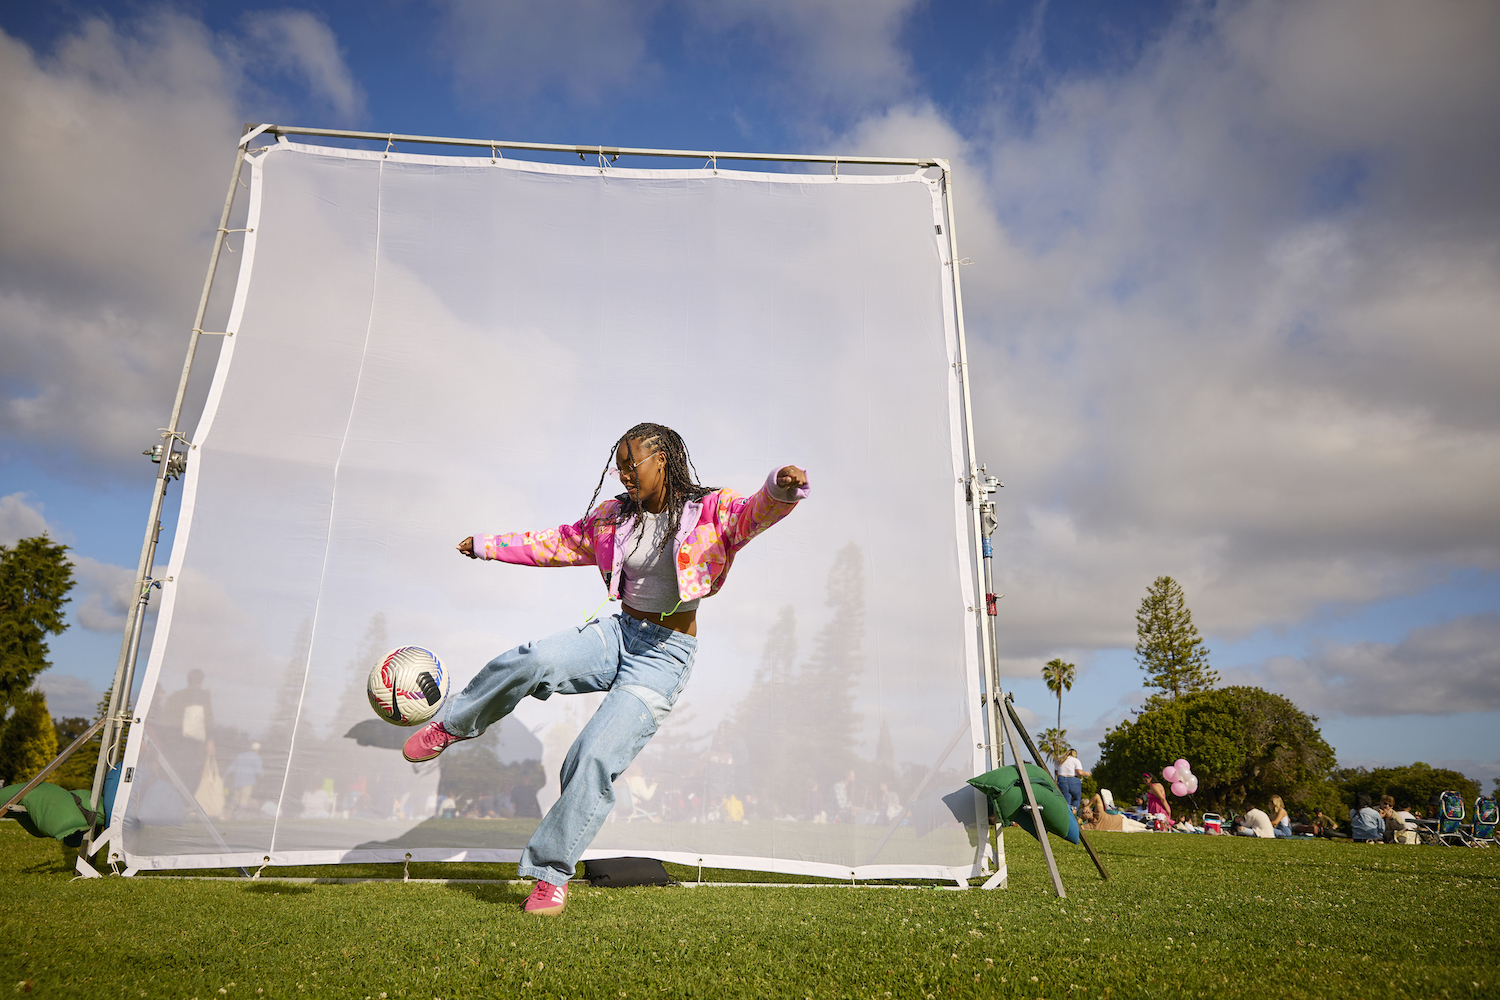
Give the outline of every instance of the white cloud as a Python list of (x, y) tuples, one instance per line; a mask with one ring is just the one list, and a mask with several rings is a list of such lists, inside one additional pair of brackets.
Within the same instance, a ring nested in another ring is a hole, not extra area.
[[(1017, 95), (1000, 87), (982, 132), (961, 137), (930, 107), (878, 114), (850, 134), (849, 144), (908, 154), (947, 144), (956, 163), (960, 251), (976, 262), (962, 271), (980, 454), (1004, 480), (996, 545), (1003, 659), (1014, 675), (1030, 674), (1057, 652), (1132, 645), (1135, 609), (1152, 578), (1167, 573), (1182, 581), (1201, 630), (1230, 637), (1303, 619), (1328, 602), (1358, 602), (1421, 589), (1456, 567), (1500, 568), (1500, 386), (1500, 175), (1453, 165), (1493, 163), (1500, 152), (1500, 65), (1488, 56), (1500, 41), (1500, 11), (1467, 4), (1356, 4), (1336, 1), (1291, 5), (1254, 2), (1192, 9), (1130, 68), (1100, 76), (1059, 78), (1016, 115)], [(1360, 66), (1351, 80), (1328, 66)]]
[(14, 493), (0, 498), (0, 545), (12, 546), (22, 538), (35, 537), (49, 532), (45, 518), (40, 510), (26, 503), (26, 493)]
[(92, 683), (76, 676), (46, 671), (37, 678), (37, 686), (45, 693), (49, 714), (55, 718), (79, 717), (94, 721), (102, 691)]
[[(180, 368), (240, 124), (243, 95), (253, 87), (259, 111), (294, 108), (242, 74), (247, 65), (258, 81), (268, 60), (305, 78), (314, 97), (355, 114), (361, 100), (325, 26), (306, 15), (285, 11), (250, 17), (251, 39), (212, 36), (197, 20), (160, 10), (124, 24), (90, 18), (45, 55), (0, 31), (0, 127), (8, 136), (7, 154), (0, 158), (0, 380), (0, 435), (74, 454), (84, 463), (116, 468), (134, 461), (164, 423)], [(215, 345), (209, 344), (199, 358), (211, 367)]]
[(457, 85), (466, 96), (492, 102), (530, 97), (540, 92), (561, 92), (577, 102), (594, 103), (619, 90), (644, 91), (661, 77), (662, 67), (651, 57), (652, 30), (679, 32), (690, 62), (708, 72), (729, 63), (736, 73), (764, 61), (773, 71), (750, 74), (754, 87), (775, 92), (791, 115), (805, 116), (829, 107), (835, 111), (876, 107), (910, 92), (912, 85), (910, 58), (899, 44), (900, 33), (919, 0), (702, 0), (672, 4), (661, 0), (562, 0), (542, 5), (508, 0), (436, 0), (445, 17), (440, 36), (444, 58), (451, 58)]
[(907, 94), (912, 84), (910, 58), (898, 44), (900, 33), (918, 0), (709, 0), (686, 6), (700, 28), (719, 43), (740, 44), (745, 31), (769, 54), (777, 72), (767, 76), (779, 81), (791, 106), (803, 111), (810, 107), (863, 108), (878, 106)]
[(447, 20), (441, 42), (444, 57), (451, 58), (458, 85), (469, 95), (489, 100), (513, 99), (556, 87), (578, 100), (595, 102), (612, 89), (629, 85), (651, 69), (647, 56), (646, 29), (659, 4), (658, 0), (556, 0), (550, 3), (528, 3), (517, 0), (438, 0)]
[(306, 11), (283, 9), (248, 13), (244, 19), (246, 42), (245, 58), (254, 65), (270, 65), (296, 77), (306, 85), (309, 94), (326, 100), (333, 110), (347, 120), (363, 117), (365, 102), (363, 91), (355, 81), (339, 49), (335, 35), (323, 20)]
[(76, 599), (72, 610), (79, 625), (87, 630), (114, 633), (123, 633), (127, 614), (133, 604), (135, 569), (101, 562), (88, 556), (75, 556), (73, 560), (76, 586), (81, 598)]
[(1275, 657), (1247, 675), (1293, 699), (1304, 710), (1320, 715), (1377, 716), (1412, 714), (1443, 715), (1458, 711), (1500, 711), (1500, 614), (1490, 613), (1462, 617), (1412, 630), (1400, 643), (1359, 642), (1345, 645), (1324, 644), (1307, 658)]

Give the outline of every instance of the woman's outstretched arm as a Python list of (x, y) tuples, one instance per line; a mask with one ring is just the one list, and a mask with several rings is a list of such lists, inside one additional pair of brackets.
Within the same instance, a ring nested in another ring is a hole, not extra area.
[(457, 550), (469, 558), (495, 560), (517, 564), (550, 567), (593, 565), (595, 561), (592, 521), (601, 513), (597, 510), (587, 518), (575, 523), (541, 531), (472, 536), (458, 543)]
[[(810, 490), (807, 473), (799, 467), (788, 465), (771, 472), (761, 489), (751, 496), (721, 500), (721, 515), (726, 528), (725, 539), (729, 546), (736, 550), (791, 512), (799, 501), (806, 498)], [(733, 495), (726, 492), (720, 495), (727, 498)]]

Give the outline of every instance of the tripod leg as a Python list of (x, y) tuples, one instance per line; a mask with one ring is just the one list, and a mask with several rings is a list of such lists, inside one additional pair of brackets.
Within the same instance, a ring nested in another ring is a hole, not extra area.
[[(1026, 730), (1020, 721), (1008, 695), (1005, 700), (1006, 713), (1022, 737), (1027, 748), (1038, 766), (1045, 768), (1042, 758)], [(1080, 830), (1080, 840), (1096, 866), (1103, 880), (1108, 880), (1108, 873), (1081, 829)]]
[(1063, 886), (1050, 845), (1048, 834), (1042, 819), (1042, 811), (1037, 803), (1031, 782), (1013, 735), (1008, 719), (1002, 717), (1001, 722), (1005, 738), (1009, 742), (1013, 758), (1017, 761), (1017, 768), (1031, 813), (1034, 825), (1056, 893), (1059, 898), (1066, 898), (1066, 892)]
[(1109, 876), (1106, 870), (1094, 849), (1081, 829), (1080, 830), (1080, 840), (1083, 845), (1096, 866), (1103, 880), (1108, 880)]

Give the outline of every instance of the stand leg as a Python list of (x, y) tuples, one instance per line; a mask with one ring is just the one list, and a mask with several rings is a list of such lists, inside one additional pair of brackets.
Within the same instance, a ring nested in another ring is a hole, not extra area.
[(1003, 840), (1003, 828), (996, 826), (994, 830), (997, 865), (996, 870), (981, 888), (986, 890), (1000, 888), (1007, 888), (1008, 878), (1008, 867), (1005, 858)]
[(99, 732), (103, 727), (107, 717), (102, 717), (97, 721), (28, 782), (11, 799), (0, 806), (0, 817), (3, 817), (6, 812), (41, 783), (87, 741)]
[[(1017, 716), (1008, 695), (1005, 700), (1006, 715), (1013, 721), (1016, 729), (1021, 735), (1033, 759), (1039, 767), (1043, 767), (1042, 758), (1027, 732)], [(1103, 880), (1109, 880), (1108, 873), (1081, 829), (1080, 840), (1096, 866)]]
[(1062, 883), (1050, 845), (1048, 834), (1042, 820), (1042, 810), (1037, 804), (1030, 778), (1016, 744), (1009, 718), (1002, 716), (1001, 725), (1005, 738), (1010, 745), (1012, 756), (1015, 760), (1032, 816), (1034, 825), (1056, 893), (1059, 898), (1066, 898), (1066, 893)]

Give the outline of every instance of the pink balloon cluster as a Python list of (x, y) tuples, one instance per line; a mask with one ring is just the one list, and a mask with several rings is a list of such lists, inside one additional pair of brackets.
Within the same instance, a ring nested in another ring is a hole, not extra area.
[(1199, 783), (1196, 775), (1191, 772), (1189, 762), (1185, 759), (1178, 759), (1173, 764), (1166, 767), (1161, 771), (1163, 779), (1169, 783), (1172, 793), (1179, 797), (1185, 796), (1196, 792)]

